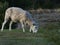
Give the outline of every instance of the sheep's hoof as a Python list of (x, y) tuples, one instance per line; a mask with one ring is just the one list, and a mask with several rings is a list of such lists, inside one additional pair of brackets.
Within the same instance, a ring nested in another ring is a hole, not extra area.
[(23, 32), (25, 32), (24, 30)]
[(30, 29), (29, 32), (32, 32)]
[(2, 32), (3, 32), (2, 28), (1, 31)]
[(11, 31), (11, 29), (8, 30)]

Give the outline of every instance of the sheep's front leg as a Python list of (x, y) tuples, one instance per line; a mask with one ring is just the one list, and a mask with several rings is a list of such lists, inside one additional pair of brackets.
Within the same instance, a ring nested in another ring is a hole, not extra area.
[(32, 31), (31, 26), (29, 31), (31, 32)]
[(13, 21), (10, 21), (9, 27), (9, 31), (11, 31), (11, 28)]
[(21, 23), (23, 31), (24, 32), (25, 32), (24, 25), (24, 23), (22, 21)]

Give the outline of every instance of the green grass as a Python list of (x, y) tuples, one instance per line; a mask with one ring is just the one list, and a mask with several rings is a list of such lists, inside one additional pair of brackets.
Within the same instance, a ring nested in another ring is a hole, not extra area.
[(42, 28), (40, 28), (38, 32), (39, 33), (33, 34), (32, 32), (30, 33), (27, 29), (25, 33), (23, 32), (21, 31), (23, 30), (12, 29), (14, 30), (10, 31), (7, 29), (5, 29), (2, 33), (0, 30), (0, 45), (60, 45), (59, 41), (60, 43), (60, 32), (59, 31), (60, 29), (56, 30), (58, 29), (54, 30), (49, 30)]

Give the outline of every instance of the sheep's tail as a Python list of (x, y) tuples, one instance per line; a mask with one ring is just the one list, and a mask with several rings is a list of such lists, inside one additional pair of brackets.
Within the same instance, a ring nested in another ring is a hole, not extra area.
[(12, 11), (11, 7), (10, 9), (7, 9), (5, 13), (5, 19), (3, 20), (7, 20), (11, 17)]

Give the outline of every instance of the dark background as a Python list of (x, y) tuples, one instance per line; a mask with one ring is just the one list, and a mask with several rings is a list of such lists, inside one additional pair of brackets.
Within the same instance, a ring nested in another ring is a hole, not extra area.
[(0, 0), (0, 2), (4, 2), (3, 3), (5, 2), (9, 4), (9, 7), (13, 6), (18, 7), (24, 8), (25, 9), (29, 9), (33, 8), (36, 9), (41, 7), (42, 8), (51, 8), (49, 9), (54, 8), (59, 8), (60, 6), (60, 0)]

